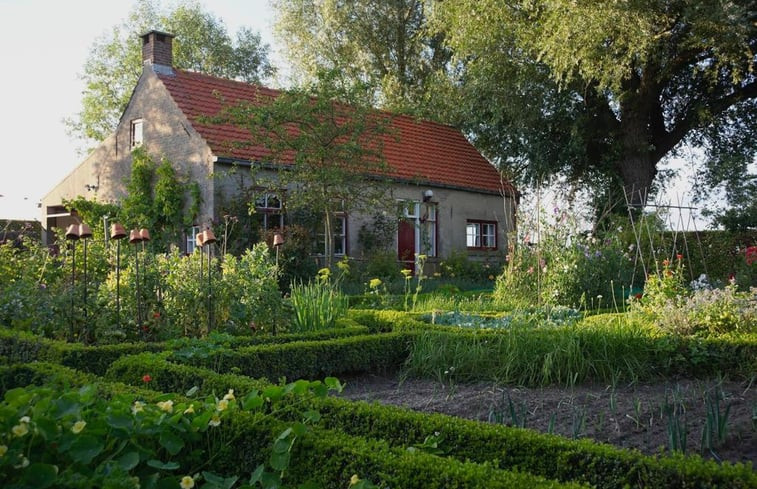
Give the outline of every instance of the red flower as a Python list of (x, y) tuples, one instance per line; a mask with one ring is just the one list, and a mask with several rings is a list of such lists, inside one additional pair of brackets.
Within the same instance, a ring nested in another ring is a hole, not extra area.
[(757, 262), (757, 246), (751, 246), (746, 249), (746, 261), (747, 265), (750, 265), (756, 262)]
[(679, 254), (676, 255), (677, 260), (680, 261), (682, 260), (683, 256), (683, 255), (679, 253)]
[(149, 374), (145, 374), (142, 378), (142, 381), (146, 383), (150, 382), (152, 379), (152, 378)]
[(662, 263), (665, 267), (669, 266), (670, 263), (669, 260), (665, 259)]
[(638, 300), (641, 300), (643, 296), (643, 294), (641, 293), (637, 293), (633, 296)]
[(156, 319), (160, 318), (160, 313), (156, 311), (156, 312), (153, 313), (153, 318)]

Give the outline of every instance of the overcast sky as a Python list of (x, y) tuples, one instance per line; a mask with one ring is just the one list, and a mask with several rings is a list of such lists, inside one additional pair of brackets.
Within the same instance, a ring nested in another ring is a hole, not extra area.
[[(78, 77), (94, 40), (125, 19), (135, 2), (92, 0), (0, 0), (0, 40), (3, 68), (0, 78), (0, 144), (2, 148), (0, 168), (0, 219), (41, 219), (41, 212), (36, 203), (83, 159), (76, 151), (77, 145), (66, 134), (62, 119), (76, 114), (81, 108), (80, 99), (83, 86)], [(207, 10), (223, 20), (231, 34), (241, 26), (248, 26), (259, 32), (266, 43), (272, 46), (273, 61), (282, 68), (272, 34), (273, 14), (266, 0), (214, 0), (202, 2)], [(688, 183), (684, 180), (677, 183), (665, 198), (675, 204), (679, 201), (688, 202)]]

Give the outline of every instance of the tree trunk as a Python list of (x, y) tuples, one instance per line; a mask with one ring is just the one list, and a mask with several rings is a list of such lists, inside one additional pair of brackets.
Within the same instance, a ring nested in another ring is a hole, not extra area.
[(645, 104), (639, 102), (639, 98), (635, 97), (627, 104), (623, 104), (621, 109), (622, 117), (620, 125), (621, 137), (621, 154), (617, 163), (617, 169), (622, 181), (623, 189), (629, 205), (640, 209), (646, 204), (657, 170), (656, 165), (658, 161), (654, 153), (655, 149), (651, 141), (652, 137), (649, 123), (650, 113)]

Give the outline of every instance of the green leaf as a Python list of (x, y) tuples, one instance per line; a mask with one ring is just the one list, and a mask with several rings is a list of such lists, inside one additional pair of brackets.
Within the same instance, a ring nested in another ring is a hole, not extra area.
[(199, 390), (199, 386), (195, 386), (193, 387), (185, 393), (185, 396), (188, 397), (192, 397), (196, 395)]
[(106, 417), (106, 422), (111, 428), (129, 430), (133, 427), (133, 418), (129, 415), (117, 413), (109, 413)]
[(246, 395), (242, 402), (242, 406), (244, 410), (251, 411), (259, 409), (264, 403), (264, 399), (258, 394), (257, 390), (256, 390)]
[(174, 455), (178, 454), (183, 448), (185, 444), (183, 440), (179, 437), (169, 432), (162, 432), (159, 438), (159, 443), (167, 450), (169, 454)]
[(140, 458), (138, 452), (131, 451), (125, 454), (118, 458), (118, 464), (123, 470), (128, 472), (139, 464)]
[(303, 413), (305, 420), (309, 422), (316, 423), (321, 420), (321, 416), (319, 412), (314, 410), (308, 410)]
[(24, 406), (28, 404), (31, 396), (25, 389), (21, 388), (15, 388), (7, 391), (4, 397), (5, 401), (9, 404), (13, 406)]
[(58, 470), (54, 465), (38, 463), (33, 463), (24, 470), (22, 480), (26, 485), (27, 487), (40, 488), (44, 488), (51, 487), (56, 481)]
[(152, 459), (147, 462), (148, 466), (161, 470), (176, 470), (181, 466), (175, 462), (162, 462), (156, 459)]
[(290, 461), (290, 454), (287, 450), (286, 452), (279, 453), (275, 452), (271, 454), (270, 460), (270, 464), (272, 468), (279, 471), (283, 471), (287, 469), (289, 465)]
[(263, 464), (259, 464), (255, 470), (251, 475), (248, 484), (253, 485), (257, 483), (262, 481), (262, 479), (264, 472), (265, 468)]
[(203, 471), (202, 474), (205, 481), (211, 484), (216, 487), (223, 489), (230, 489), (235, 484), (238, 479), (236, 476), (232, 477), (226, 478), (210, 472)]
[(53, 403), (54, 405), (53, 416), (57, 419), (61, 419), (68, 416), (73, 416), (78, 414), (81, 408), (81, 404), (80, 403), (65, 398), (55, 399)]
[(204, 432), (208, 428), (208, 424), (213, 414), (212, 411), (208, 410), (197, 416), (192, 420), (192, 426), (198, 430)]
[(337, 378), (333, 377), (327, 377), (324, 381), (324, 382), (329, 389), (330, 390), (334, 390), (341, 393), (343, 391), (344, 387), (344, 386)]
[(101, 441), (93, 436), (89, 435), (77, 435), (75, 440), (71, 445), (68, 452), (72, 459), (76, 462), (85, 464), (90, 464), (93, 459), (102, 452), (104, 447)]
[(263, 399), (269, 399), (271, 403), (276, 403), (282, 398), (284, 393), (282, 387), (278, 386), (270, 386), (263, 390), (262, 395)]

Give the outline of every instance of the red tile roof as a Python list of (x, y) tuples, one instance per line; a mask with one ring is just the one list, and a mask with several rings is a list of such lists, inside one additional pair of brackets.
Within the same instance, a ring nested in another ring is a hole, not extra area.
[[(449, 126), (399, 115), (392, 117), (390, 133), (383, 137), (384, 157), (391, 170), (393, 178), (425, 184), (457, 187), (471, 190), (500, 193), (502, 185), (499, 173), (464, 137), (460, 131)], [(254, 162), (266, 162), (266, 152), (262, 147), (233, 145), (239, 141), (249, 141), (249, 131), (236, 126), (204, 123), (199, 121), (199, 117), (216, 115), (221, 108), (221, 97), (227, 104), (242, 101), (254, 101), (261, 96), (275, 97), (279, 92), (268, 88), (176, 69), (174, 75), (157, 74), (179, 107), (190, 120), (197, 131), (207, 142), (215, 156)], [(508, 189), (513, 189), (509, 183), (505, 183)]]

